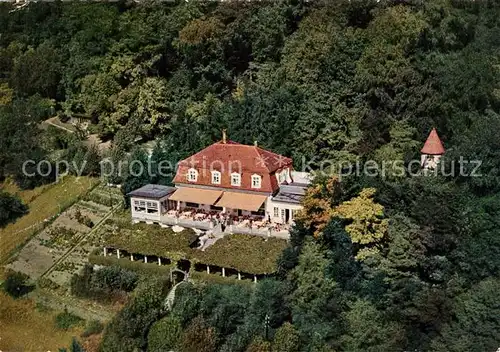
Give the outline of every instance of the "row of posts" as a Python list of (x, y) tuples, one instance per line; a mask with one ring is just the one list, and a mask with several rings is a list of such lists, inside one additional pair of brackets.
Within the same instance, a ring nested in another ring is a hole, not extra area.
[[(121, 257), (121, 253), (119, 249), (116, 250), (117, 258), (120, 259)], [(106, 257), (108, 255), (106, 246), (103, 249), (103, 255)], [(210, 274), (210, 266), (206, 264), (206, 270), (207, 274)], [(225, 269), (226, 268), (222, 267), (222, 277), (226, 277)], [(148, 260), (146, 255), (144, 255), (144, 263), (148, 263)], [(130, 254), (130, 260), (134, 262), (134, 258), (133, 254)], [(241, 280), (241, 273), (239, 272), (237, 273), (238, 277), (238, 280)], [(158, 258), (158, 265), (162, 265), (161, 263), (161, 259), (159, 256)], [(257, 283), (257, 277), (258, 276), (254, 275), (254, 283)]]

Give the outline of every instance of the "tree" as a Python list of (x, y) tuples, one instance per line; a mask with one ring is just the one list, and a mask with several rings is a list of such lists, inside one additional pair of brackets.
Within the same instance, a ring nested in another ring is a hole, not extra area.
[(360, 192), (359, 196), (343, 203), (336, 207), (333, 211), (333, 215), (351, 221), (345, 228), (347, 232), (350, 236), (352, 241), (360, 246), (356, 258), (363, 259), (378, 251), (377, 247), (381, 244), (387, 233), (388, 224), (388, 220), (383, 218), (383, 206), (374, 202), (373, 199), (376, 190), (372, 188), (366, 188)]
[(0, 107), (9, 105), (12, 102), (14, 90), (10, 89), (7, 83), (0, 83)]
[(332, 212), (332, 208), (339, 197), (340, 189), (339, 180), (335, 177), (330, 177), (325, 183), (317, 182), (308, 188), (302, 202), (303, 209), (297, 214), (297, 221), (301, 222), (307, 228), (311, 229), (313, 232), (315, 237), (318, 237), (331, 218)]
[(470, 290), (456, 298), (453, 319), (443, 327), (441, 334), (432, 342), (431, 351), (440, 351), (445, 350), (454, 352), (477, 351), (495, 351), (498, 347), (500, 343), (500, 309), (497, 298), (500, 287), (500, 281), (492, 278), (481, 282)]
[(117, 314), (106, 328), (103, 337), (100, 348), (104, 351), (122, 351), (133, 351), (140, 348), (145, 348), (147, 344), (147, 333), (150, 327), (161, 315), (166, 294), (167, 283), (162, 280), (156, 279), (150, 279), (142, 282), (136, 290), (132, 298), (122, 310)]
[(141, 187), (151, 182), (150, 167), (150, 159), (146, 151), (140, 148), (136, 148), (131, 154), (128, 159), (127, 168), (127, 172), (121, 189), (124, 196), (126, 207), (130, 206), (130, 202), (127, 194), (132, 191)]
[(172, 315), (176, 316), (180, 320), (184, 329), (199, 313), (202, 296), (198, 288), (191, 284), (184, 284), (179, 286), (176, 292), (176, 298), (173, 305), (172, 310)]
[(340, 338), (343, 349), (354, 352), (359, 351), (375, 352), (376, 351), (390, 351), (403, 350), (405, 339), (403, 326), (387, 318), (380, 312), (369, 302), (362, 300), (358, 300), (351, 305), (349, 312), (343, 313), (347, 324), (347, 333)]
[(221, 338), (235, 332), (238, 326), (244, 322), (245, 314), (248, 305), (249, 297), (249, 293), (246, 288), (238, 285), (209, 285), (202, 291), (202, 301), (200, 305), (200, 312), (209, 326), (214, 328), (219, 333)]
[(217, 349), (217, 338), (215, 329), (207, 324), (201, 316), (194, 318), (184, 332), (181, 341), (180, 351), (184, 352), (215, 352)]
[(340, 293), (337, 289), (335, 281), (325, 276), (325, 271), (328, 265), (328, 262), (323, 251), (318, 243), (308, 240), (304, 245), (301, 252), (298, 265), (290, 274), (292, 282), (296, 287), (291, 295), (292, 317), (294, 324), (299, 331), (303, 340), (307, 341), (317, 339), (323, 342), (327, 342), (336, 337), (340, 334), (339, 314), (341, 310), (342, 298)]
[(148, 345), (147, 352), (162, 352), (177, 349), (182, 333), (181, 323), (179, 319), (174, 316), (169, 315), (156, 322), (152, 325), (150, 330), (148, 334)]
[(101, 171), (101, 167), (100, 163), (101, 161), (101, 157), (99, 149), (96, 144), (93, 144), (88, 147), (84, 157), (85, 163), (86, 161), (85, 168), (85, 173), (90, 176), (100, 176)]
[(271, 352), (271, 344), (269, 341), (265, 341), (262, 337), (258, 336), (250, 343), (251, 344), (247, 347), (246, 352)]
[(28, 212), (28, 208), (19, 198), (8, 193), (0, 190), (0, 228), (6, 226), (8, 223), (13, 222), (18, 218), (24, 215)]
[(45, 97), (54, 98), (56, 97), (58, 83), (59, 83), (61, 65), (60, 62), (60, 55), (50, 42), (45, 42), (36, 48), (30, 48), (20, 56), (15, 58), (10, 85), (19, 93), (28, 96), (38, 93)]
[(27, 275), (19, 272), (9, 272), (6, 277), (6, 279), (3, 285), (3, 290), (13, 298), (18, 298), (28, 293), (32, 290), (33, 286), (27, 283), (29, 278)]
[(272, 347), (272, 351), (277, 352), (300, 352), (300, 337), (298, 332), (290, 322), (286, 322), (277, 330), (273, 340)]

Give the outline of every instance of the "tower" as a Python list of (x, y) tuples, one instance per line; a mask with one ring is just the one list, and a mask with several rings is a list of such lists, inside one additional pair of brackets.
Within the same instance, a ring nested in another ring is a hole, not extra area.
[(421, 151), (421, 167), (425, 170), (431, 170), (436, 168), (442, 155), (446, 152), (435, 128), (433, 128), (428, 137)]

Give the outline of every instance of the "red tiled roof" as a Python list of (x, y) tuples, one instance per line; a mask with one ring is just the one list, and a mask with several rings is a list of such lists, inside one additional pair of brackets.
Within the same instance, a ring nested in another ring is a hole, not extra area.
[[(292, 159), (277, 154), (252, 145), (245, 145), (232, 141), (225, 143), (221, 141), (213, 144), (193, 155), (179, 162), (177, 173), (174, 179), (174, 183), (180, 183), (246, 190), (272, 193), (277, 190), (279, 186), (274, 173), (283, 169), (292, 167)], [(241, 187), (231, 186), (231, 181), (230, 176), (231, 172), (237, 172), (241, 173)], [(256, 189), (251, 187), (251, 175), (256, 174), (262, 176), (261, 189)], [(187, 182), (187, 173), (190, 168), (195, 168), (198, 172), (198, 177), (197, 182)], [(220, 185), (216, 185), (212, 184), (212, 180), (211, 171), (216, 170), (221, 172), (221, 181)]]
[(439, 155), (445, 154), (445, 150), (435, 128), (433, 128), (428, 137), (421, 151), (422, 154)]

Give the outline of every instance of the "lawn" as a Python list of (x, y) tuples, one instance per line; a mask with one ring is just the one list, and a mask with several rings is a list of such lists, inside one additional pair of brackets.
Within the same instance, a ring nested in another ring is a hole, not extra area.
[(19, 299), (15, 300), (0, 291), (0, 351), (23, 352), (57, 351), (60, 347), (67, 347), (71, 342), (73, 336), (79, 337), (83, 329), (82, 327), (74, 328), (67, 331), (57, 329), (54, 323), (57, 312), (38, 309), (33, 301), (28, 299)]
[(11, 224), (0, 230), (0, 263), (6, 261), (15, 249), (26, 242), (34, 233), (42, 228), (46, 222), (51, 220), (65, 209), (71, 205), (96, 185), (99, 181), (96, 179), (85, 177), (73, 177), (68, 176), (61, 182), (48, 186), (43, 186), (39, 189), (27, 191), (19, 191), (10, 185), (5, 188), (25, 200), (29, 208), (29, 213)]

